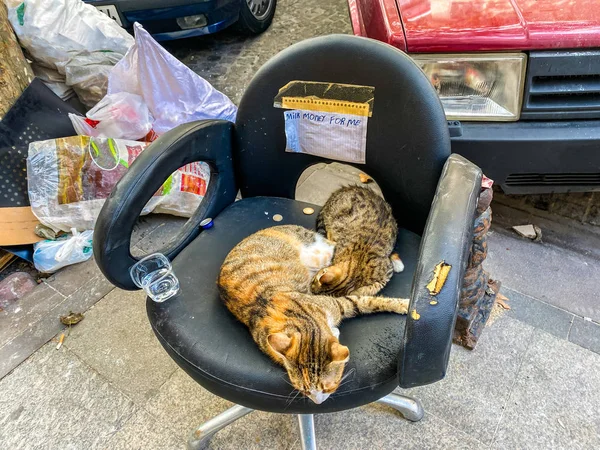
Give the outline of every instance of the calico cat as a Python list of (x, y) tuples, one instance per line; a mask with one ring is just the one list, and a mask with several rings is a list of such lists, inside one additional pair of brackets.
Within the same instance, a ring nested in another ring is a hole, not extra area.
[(370, 189), (358, 186), (348, 186), (336, 190), (327, 201), (318, 215), (317, 224), (317, 231), (334, 243), (336, 247), (332, 266), (319, 270), (311, 285), (311, 290), (314, 294), (341, 295), (375, 295), (385, 286), (395, 272), (401, 272), (404, 267), (398, 255), (392, 253), (397, 237), (398, 228), (389, 204)]
[(235, 317), (248, 327), (253, 338), (261, 350), (286, 369), (293, 387), (319, 405), (338, 388), (345, 365), (349, 358), (349, 349), (340, 343), (338, 326), (342, 319), (362, 314), (384, 311), (407, 314), (408, 300), (366, 296), (355, 296), (335, 297), (309, 294), (310, 282), (319, 270), (330, 265), (334, 250), (333, 244), (318, 233), (299, 226), (285, 225), (261, 230), (242, 241), (227, 256), (221, 268), (218, 284), (222, 300)]

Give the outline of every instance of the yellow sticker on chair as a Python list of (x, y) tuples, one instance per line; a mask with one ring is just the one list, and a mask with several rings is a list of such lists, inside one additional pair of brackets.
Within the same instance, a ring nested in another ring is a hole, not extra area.
[(306, 81), (292, 81), (280, 89), (274, 100), (274, 107), (292, 110), (284, 112), (287, 152), (309, 154), (345, 162), (366, 163), (366, 142), (368, 118), (372, 115), (374, 100), (374, 87), (344, 84)]

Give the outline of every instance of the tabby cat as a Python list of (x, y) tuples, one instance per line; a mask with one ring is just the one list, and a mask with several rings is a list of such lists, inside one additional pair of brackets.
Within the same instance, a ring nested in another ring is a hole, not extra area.
[(293, 387), (319, 405), (338, 388), (345, 365), (349, 358), (349, 349), (340, 343), (338, 325), (342, 319), (365, 313), (384, 311), (407, 314), (408, 300), (366, 296), (334, 297), (310, 294), (309, 290), (311, 281), (317, 272), (330, 264), (334, 251), (334, 245), (319, 234), (299, 226), (285, 225), (261, 230), (242, 241), (227, 256), (221, 268), (218, 284), (222, 300), (237, 319), (248, 326), (253, 338), (261, 350), (286, 369)]
[(324, 268), (317, 273), (311, 285), (311, 291), (316, 294), (341, 295), (375, 295), (385, 286), (395, 272), (401, 272), (404, 267), (398, 255), (392, 252), (396, 241), (398, 229), (389, 204), (382, 198), (368, 188), (357, 186), (348, 186), (336, 190), (327, 201), (318, 215), (317, 224), (317, 231), (335, 244), (335, 252), (332, 266)]

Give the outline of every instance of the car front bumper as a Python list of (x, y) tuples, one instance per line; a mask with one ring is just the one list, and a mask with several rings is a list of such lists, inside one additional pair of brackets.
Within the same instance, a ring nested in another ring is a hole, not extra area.
[(477, 122), (449, 122), (452, 139), (452, 151), (462, 155), (481, 167), (486, 175), (494, 180), (509, 194), (547, 193), (555, 192), (600, 191), (600, 120), (583, 120), (579, 121), (520, 121), (511, 123)]
[[(86, 1), (93, 6), (112, 5), (116, 7), (124, 27), (130, 30), (135, 22), (139, 22), (157, 41), (176, 39), (215, 33), (233, 24), (238, 20), (240, 8), (240, 0), (107, 0), (93, 1)], [(183, 30), (177, 23), (177, 18), (202, 14), (207, 17), (207, 24), (202, 27)]]

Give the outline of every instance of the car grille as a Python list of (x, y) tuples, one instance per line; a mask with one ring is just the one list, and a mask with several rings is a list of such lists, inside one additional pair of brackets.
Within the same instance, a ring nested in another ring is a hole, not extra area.
[(575, 188), (579, 186), (587, 187), (596, 186), (600, 186), (600, 173), (524, 173), (520, 174), (512, 174), (507, 177), (505, 182), (507, 186), (520, 187), (530, 187), (549, 186), (556, 187), (558, 186)]
[(521, 120), (553, 119), (595, 119), (600, 118), (600, 51), (531, 51), (529, 57)]

